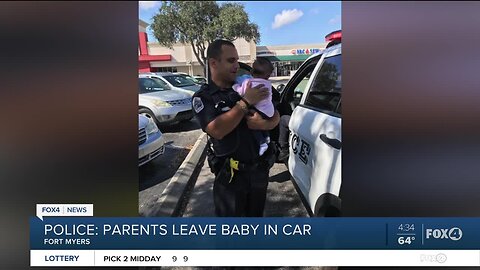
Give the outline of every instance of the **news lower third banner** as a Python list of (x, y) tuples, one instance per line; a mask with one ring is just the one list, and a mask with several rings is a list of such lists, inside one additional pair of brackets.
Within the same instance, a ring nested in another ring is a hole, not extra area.
[(480, 266), (480, 218), (141, 218), (125, 218), (75, 217), (31, 217), (30, 225), (31, 266), (432, 266)]

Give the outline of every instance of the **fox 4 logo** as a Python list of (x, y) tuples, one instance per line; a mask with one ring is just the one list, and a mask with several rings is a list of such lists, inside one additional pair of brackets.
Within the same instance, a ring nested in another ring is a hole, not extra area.
[(450, 229), (426, 229), (426, 239), (432, 239), (430, 238), (439, 239), (447, 239), (455, 241), (457, 241), (461, 239), (463, 235), (463, 233), (461, 229), (457, 227), (454, 227)]

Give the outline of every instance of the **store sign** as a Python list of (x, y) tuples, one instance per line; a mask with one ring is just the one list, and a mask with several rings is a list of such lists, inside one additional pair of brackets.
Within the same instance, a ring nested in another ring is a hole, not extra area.
[(296, 55), (307, 55), (314, 54), (320, 52), (320, 49), (314, 48), (310, 49), (293, 49), (291, 50), (291, 54)]

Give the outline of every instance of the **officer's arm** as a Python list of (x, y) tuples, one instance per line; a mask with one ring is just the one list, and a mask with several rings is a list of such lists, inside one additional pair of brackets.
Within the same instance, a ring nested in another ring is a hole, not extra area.
[[(238, 125), (241, 121), (245, 115), (244, 111), (238, 103), (234, 107), (227, 112), (222, 114), (218, 116), (207, 125), (205, 131), (212, 137), (219, 140), (234, 130)], [(242, 101), (239, 101), (244, 107), (248, 106)]]
[(271, 130), (275, 128), (278, 124), (280, 120), (280, 116), (278, 111), (276, 109), (275, 112), (273, 116), (269, 119), (265, 119), (261, 117), (261, 115), (256, 112), (251, 116), (247, 116), (247, 123), (249, 128), (255, 130)]

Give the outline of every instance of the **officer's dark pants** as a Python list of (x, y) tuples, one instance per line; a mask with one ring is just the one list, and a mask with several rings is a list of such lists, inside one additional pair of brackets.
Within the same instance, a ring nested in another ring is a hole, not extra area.
[(269, 170), (267, 165), (252, 170), (242, 171), (235, 171), (232, 181), (229, 184), (230, 176), (230, 170), (228, 166), (222, 169), (216, 176), (213, 190), (214, 196), (215, 212), (218, 217), (262, 217), (263, 215), (265, 203), (269, 176), (268, 175)]
[(288, 141), (289, 137), (289, 123), (291, 116), (289, 115), (285, 115), (281, 116), (279, 124), (279, 137), (278, 142), (281, 148), (284, 149), (288, 149), (289, 143)]

